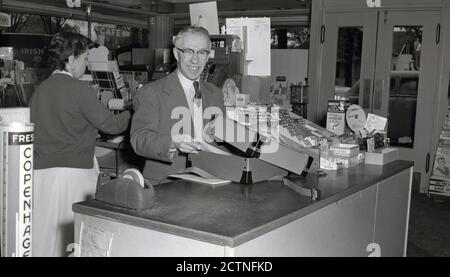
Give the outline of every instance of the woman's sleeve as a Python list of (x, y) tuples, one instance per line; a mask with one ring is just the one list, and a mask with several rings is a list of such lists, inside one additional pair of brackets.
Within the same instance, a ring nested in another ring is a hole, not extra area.
[(129, 111), (125, 111), (119, 114), (114, 114), (107, 109), (99, 100), (96, 92), (91, 86), (87, 85), (80, 86), (80, 91), (76, 98), (78, 102), (81, 112), (90, 123), (96, 128), (104, 133), (109, 134), (119, 134), (125, 131), (128, 127), (130, 120), (131, 115)]

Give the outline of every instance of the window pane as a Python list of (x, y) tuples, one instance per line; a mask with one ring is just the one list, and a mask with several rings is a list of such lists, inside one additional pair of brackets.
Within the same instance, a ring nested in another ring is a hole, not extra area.
[(335, 92), (335, 96), (344, 96), (350, 99), (353, 104), (358, 104), (359, 100), (360, 84), (359, 80), (360, 78), (363, 35), (363, 27), (339, 27), (338, 37), (336, 66)]
[(419, 81), (421, 48), (422, 40), (422, 26), (396, 26), (393, 30), (393, 47), (390, 79), (389, 106), (388, 111), (389, 115), (388, 128), (388, 136), (394, 146), (413, 148), (414, 142), (415, 124), (417, 100)]

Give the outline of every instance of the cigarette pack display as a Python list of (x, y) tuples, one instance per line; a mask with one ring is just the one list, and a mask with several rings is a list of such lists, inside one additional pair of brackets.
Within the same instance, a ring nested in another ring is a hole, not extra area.
[(450, 179), (449, 181), (437, 180), (432, 178), (430, 181), (429, 189), (429, 193), (432, 194), (441, 195), (450, 196)]
[(443, 180), (450, 180), (450, 148), (446, 147), (438, 147), (436, 153), (432, 174), (432, 178), (434, 179)]
[[(439, 139), (433, 166), (431, 179), (429, 185), (429, 193), (449, 196), (450, 185), (450, 113), (444, 118), (444, 120), (442, 128)], [(450, 112), (450, 105), (448, 111)]]
[(354, 156), (358, 154), (359, 152), (359, 145), (353, 144), (338, 144), (330, 147), (330, 152), (334, 155), (347, 156)]
[(442, 130), (440, 135), (440, 139), (445, 139), (450, 140), (450, 131)]
[(450, 148), (450, 139), (439, 139), (439, 142), (438, 147), (445, 147)]
[(450, 131), (450, 119), (449, 117), (445, 117), (444, 119), (443, 130), (445, 130)]

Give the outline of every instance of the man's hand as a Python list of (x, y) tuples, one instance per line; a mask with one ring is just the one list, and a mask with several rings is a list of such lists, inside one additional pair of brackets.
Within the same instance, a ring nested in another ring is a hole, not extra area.
[(201, 143), (195, 142), (190, 135), (186, 134), (181, 134), (179, 135), (175, 135), (172, 139), (172, 146), (182, 152), (187, 153), (193, 153), (197, 154), (201, 149)]
[(205, 126), (203, 132), (203, 140), (209, 143), (210, 143), (214, 142), (215, 124), (215, 120), (208, 122)]

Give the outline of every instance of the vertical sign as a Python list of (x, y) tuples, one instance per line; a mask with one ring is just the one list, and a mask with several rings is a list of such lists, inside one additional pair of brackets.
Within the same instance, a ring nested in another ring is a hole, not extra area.
[(218, 15), (217, 8), (217, 4), (214, 0), (213, 2), (206, 2), (194, 4), (189, 5), (191, 25), (203, 27), (208, 30), (209, 34), (212, 35), (216, 34), (220, 34), (219, 30)]
[(28, 257), (32, 255), (32, 194), (33, 172), (33, 154), (34, 128), (33, 124), (23, 124), (15, 122), (6, 124), (0, 125), (0, 168), (2, 172), (0, 176), (1, 192), (1, 238), (2, 256), (13, 257)]
[(9, 142), (10, 146), (15, 145), (19, 146), (19, 152), (20, 156), (19, 161), (19, 204), (18, 217), (19, 221), (15, 228), (18, 229), (16, 243), (18, 244), (16, 248), (17, 256), (22, 257), (31, 256), (31, 215), (32, 207), (31, 209), (32, 187), (33, 157), (33, 132), (29, 132), (25, 133), (9, 133)]

